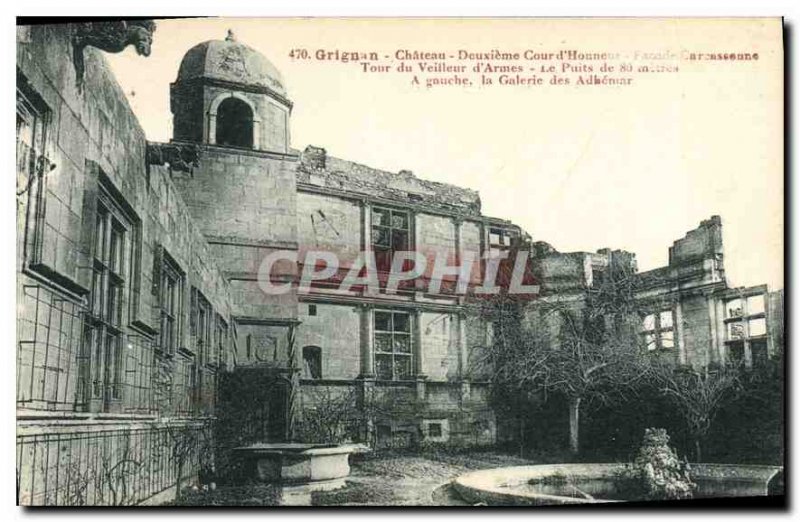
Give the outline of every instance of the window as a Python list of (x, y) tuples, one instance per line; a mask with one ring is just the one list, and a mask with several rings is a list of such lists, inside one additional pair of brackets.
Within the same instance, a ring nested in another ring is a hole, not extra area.
[(211, 337), (214, 326), (214, 319), (211, 306), (209, 302), (198, 289), (194, 288), (192, 295), (192, 306), (191, 310), (192, 320), (192, 335), (194, 339), (195, 352), (202, 364), (216, 364), (217, 359), (215, 346), (211, 341)]
[(131, 221), (101, 186), (95, 218), (93, 244), (93, 269), (89, 309), (86, 318), (85, 342), (90, 356), (89, 397), (94, 405), (92, 409), (111, 410), (114, 403), (122, 399), (123, 354), (122, 349), (123, 340), (122, 329), (126, 282), (130, 259), (129, 236)]
[(374, 311), (374, 343), (376, 374), (378, 379), (389, 380), (409, 380), (412, 376), (412, 344), (411, 317), (407, 312), (388, 311)]
[(747, 354), (751, 355), (753, 364), (760, 364), (768, 358), (766, 338), (767, 334), (767, 328), (765, 310), (765, 297), (763, 293), (751, 295), (743, 295), (726, 301), (724, 306), (725, 312), (724, 318), (726, 337), (725, 341), (727, 346), (728, 360), (734, 363), (748, 359)]
[(182, 326), (181, 321), (183, 306), (183, 276), (175, 262), (162, 249), (160, 273), (159, 294), (160, 323), (159, 342), (159, 349), (165, 354), (174, 354), (182, 337)]
[(426, 420), (428, 419), (422, 421), (422, 434), (426, 440), (433, 442), (446, 442), (449, 438), (449, 419), (436, 419)]
[(642, 327), (640, 332), (645, 348), (649, 351), (654, 351), (658, 349), (673, 349), (675, 346), (673, 317), (672, 310), (665, 310), (658, 313), (654, 313), (645, 315), (642, 320)]
[(235, 97), (230, 97), (221, 102), (217, 109), (216, 130), (216, 143), (220, 145), (249, 148), (253, 148), (253, 111), (247, 103)]
[(322, 378), (322, 371), (321, 348), (316, 346), (305, 346), (302, 353), (303, 357), (303, 379), (318, 379)]
[[(17, 159), (16, 202), (18, 228), (18, 241), (24, 241), (27, 246), (18, 243), (18, 249), (25, 252), (26, 261), (32, 265), (41, 264), (44, 207), (43, 188), (43, 176), (53, 167), (45, 155), (50, 116), (50, 112), (46, 105), (33, 90), (29, 89), (24, 78), (18, 76), (16, 96), (16, 155)], [(28, 237), (25, 226), (32, 233), (32, 237)]]
[(507, 250), (511, 247), (512, 241), (516, 234), (510, 230), (497, 227), (489, 227), (489, 250), (490, 254), (494, 254), (500, 251)]
[(221, 316), (217, 316), (217, 333), (216, 337), (217, 345), (217, 363), (221, 365), (225, 363), (225, 355), (227, 352), (227, 348), (228, 328), (227, 324)]
[(764, 366), (768, 361), (768, 356), (766, 338), (755, 339), (750, 342), (750, 347), (752, 355), (752, 362), (754, 367)]
[(22, 202), (27, 192), (29, 185), (35, 178), (37, 162), (44, 152), (46, 122), (44, 116), (44, 111), (39, 110), (29, 97), (17, 89), (16, 141), (17, 163), (17, 189), (18, 205)]
[(395, 252), (410, 250), (410, 218), (408, 212), (386, 208), (373, 207), (372, 214), (372, 248), (375, 255), (377, 270), (383, 272), (390, 271), (393, 256)]
[(311, 316), (316, 316), (317, 314), (317, 308), (315, 304), (309, 304), (308, 307), (308, 315)]

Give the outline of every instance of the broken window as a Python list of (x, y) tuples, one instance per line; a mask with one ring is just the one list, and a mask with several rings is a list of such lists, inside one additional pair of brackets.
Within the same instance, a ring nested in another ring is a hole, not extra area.
[(388, 208), (374, 207), (372, 211), (372, 247), (375, 257), (377, 270), (381, 272), (390, 272), (392, 260), (395, 252), (410, 250), (410, 217), (408, 212)]
[(767, 328), (765, 310), (765, 297), (763, 293), (745, 295), (727, 300), (724, 305), (725, 311), (725, 318), (726, 342), (729, 362), (734, 363), (748, 359), (745, 355), (749, 352), (753, 364), (759, 364), (768, 358), (766, 338), (767, 334)]
[(410, 380), (412, 376), (412, 334), (410, 314), (406, 312), (390, 311), (374, 311), (374, 337), (375, 369), (378, 379), (389, 380)]
[(247, 103), (235, 97), (231, 97), (224, 100), (217, 109), (216, 126), (216, 144), (221, 145), (248, 148), (253, 148), (253, 111)]
[(317, 346), (305, 346), (303, 349), (303, 379), (318, 379), (322, 378), (322, 371), (321, 348)]
[(508, 229), (497, 227), (489, 227), (489, 251), (491, 256), (498, 252), (509, 249), (511, 247), (513, 239), (517, 234), (513, 231)]
[(658, 313), (654, 313), (645, 315), (642, 320), (642, 326), (640, 332), (644, 345), (647, 351), (654, 351), (659, 348), (666, 349), (671, 349), (675, 347), (674, 326), (672, 310), (663, 310)]
[(767, 347), (767, 320), (765, 310), (765, 302), (763, 292), (758, 294), (744, 295), (725, 301), (725, 342), (728, 348), (728, 362), (737, 363), (742, 360), (748, 360), (747, 354), (755, 366), (768, 358)]
[(754, 367), (762, 366), (766, 364), (768, 360), (767, 344), (766, 339), (757, 339), (750, 342), (750, 346), (752, 355), (752, 363)]

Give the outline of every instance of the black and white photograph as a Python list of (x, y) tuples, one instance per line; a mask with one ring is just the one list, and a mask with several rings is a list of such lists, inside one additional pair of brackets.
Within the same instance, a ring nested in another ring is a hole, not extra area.
[(16, 18), (16, 228), (15, 265), (15, 386), (16, 506), (27, 507), (312, 507), (583, 508), (728, 506), (786, 507), (785, 226), (785, 19), (774, 17), (93, 17), (49, 19), (29, 16)]

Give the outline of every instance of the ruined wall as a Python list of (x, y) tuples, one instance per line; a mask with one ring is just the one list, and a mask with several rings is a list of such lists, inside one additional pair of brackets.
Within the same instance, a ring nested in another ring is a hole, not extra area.
[(346, 191), (392, 201), (401, 205), (408, 204), (421, 209), (427, 206), (441, 210), (467, 215), (480, 216), (480, 199), (476, 191), (442, 183), (425, 180), (417, 177), (410, 171), (391, 173), (327, 155), (325, 149), (309, 146), (302, 152), (297, 181), (301, 183), (337, 191)]

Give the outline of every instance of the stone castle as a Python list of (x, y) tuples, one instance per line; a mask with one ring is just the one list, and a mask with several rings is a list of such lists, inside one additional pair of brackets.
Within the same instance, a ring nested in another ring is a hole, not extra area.
[[(292, 148), (290, 136), (292, 101), (281, 74), (265, 56), (230, 35), (198, 44), (187, 51), (169, 89), (174, 133), (170, 143), (149, 142), (102, 55), (133, 45), (146, 56), (155, 25), (143, 22), (90, 22), (85, 24), (20, 26), (17, 35), (17, 463), (19, 503), (29, 505), (154, 503), (172, 494), (179, 481), (206, 468), (218, 418), (233, 438), (277, 441), (308, 437), (308, 417), (337, 400), (356, 411), (381, 403), (381, 414), (367, 426), (355, 418), (345, 436), (380, 446), (404, 446), (421, 442), (487, 446), (502, 438), (490, 401), (490, 372), (484, 353), (492, 338), (491, 320), (469, 313), (468, 297), (452, 292), (431, 293), (415, 285), (393, 294), (315, 285), (309, 291), (267, 296), (258, 286), (260, 261), (275, 251), (331, 250), (347, 263), (370, 250), (383, 272), (393, 252), (412, 250), (456, 260), (467, 251), (487, 254), (528, 248), (544, 299), (579, 297), (615, 262), (636, 264), (632, 254), (616, 251), (559, 253), (507, 220), (483, 215), (477, 192), (423, 179), (408, 171), (387, 172), (328, 155), (323, 147)], [(716, 215), (672, 244), (668, 266), (639, 274), (649, 285), (643, 297), (653, 311), (641, 319), (643, 347), (684, 364), (703, 365), (737, 358), (752, 366), (779, 350), (783, 342), (783, 295), (762, 287), (730, 288), (725, 280), (720, 220)], [(303, 266), (286, 262), (272, 275), (277, 281), (294, 282)], [(121, 490), (110, 485), (119, 474), (127, 478)], [(177, 463), (174, 447), (191, 448)]]

